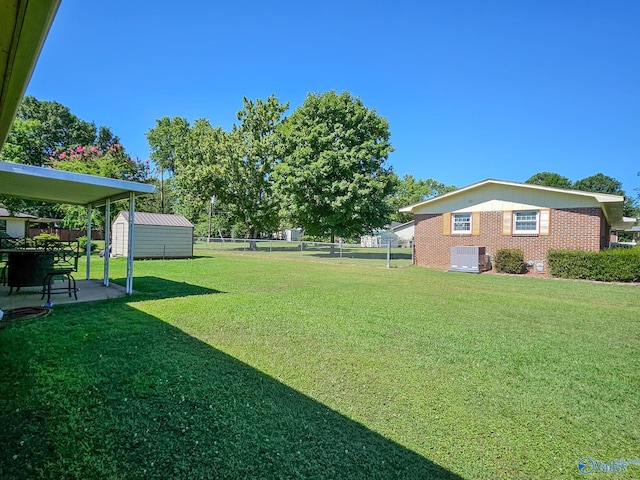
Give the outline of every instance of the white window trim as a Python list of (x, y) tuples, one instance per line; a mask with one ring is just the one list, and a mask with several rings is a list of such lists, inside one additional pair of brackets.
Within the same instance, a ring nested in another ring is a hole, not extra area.
[[(451, 213), (451, 235), (467, 235), (472, 234), (472, 229), (473, 215), (470, 213)], [(469, 230), (455, 230), (455, 224), (456, 216), (460, 216), (465, 215), (469, 217)]]
[[(536, 210), (526, 210), (522, 211), (513, 211), (513, 234), (520, 234), (524, 235), (528, 234), (531, 235), (535, 235), (539, 234), (540, 230), (540, 211)], [(534, 230), (517, 230), (518, 220), (518, 215), (526, 213), (535, 213), (536, 229)]]

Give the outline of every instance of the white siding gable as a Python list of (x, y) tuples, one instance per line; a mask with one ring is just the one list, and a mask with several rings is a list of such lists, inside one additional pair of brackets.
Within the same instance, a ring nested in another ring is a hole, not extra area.
[(445, 197), (438, 201), (437, 199), (415, 209), (414, 214), (439, 214), (447, 212), (459, 213), (464, 212), (499, 211), (511, 211), (547, 208), (557, 209), (562, 208), (576, 208), (601, 207), (595, 198), (588, 196), (580, 196), (569, 193), (521, 188), (516, 186), (495, 184), (489, 184), (457, 194)]

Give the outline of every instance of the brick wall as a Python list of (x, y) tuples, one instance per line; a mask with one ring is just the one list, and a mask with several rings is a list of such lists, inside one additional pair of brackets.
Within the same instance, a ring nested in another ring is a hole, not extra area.
[(600, 208), (576, 208), (572, 209), (555, 209), (550, 211), (550, 235), (503, 235), (503, 212), (497, 211), (480, 213), (480, 235), (443, 235), (442, 214), (415, 214), (415, 263), (421, 266), (448, 269), (450, 265), (450, 249), (454, 246), (484, 246), (488, 255), (494, 256), (498, 249), (521, 249), (524, 253), (524, 261), (544, 262), (544, 274), (546, 270), (546, 251), (553, 249), (577, 249), (599, 251), (605, 243), (604, 239), (608, 237), (608, 228)]

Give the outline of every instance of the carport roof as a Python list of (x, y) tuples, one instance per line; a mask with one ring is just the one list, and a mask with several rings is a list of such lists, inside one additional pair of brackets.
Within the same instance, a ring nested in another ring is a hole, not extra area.
[(106, 203), (107, 199), (114, 201), (124, 199), (128, 199), (131, 191), (137, 195), (155, 193), (155, 186), (128, 181), (88, 175), (8, 162), (0, 162), (0, 195), (47, 202), (97, 206)]

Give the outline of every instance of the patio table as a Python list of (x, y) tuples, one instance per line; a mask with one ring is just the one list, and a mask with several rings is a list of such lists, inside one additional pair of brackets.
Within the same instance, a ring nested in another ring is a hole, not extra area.
[(48, 270), (50, 270), (53, 264), (53, 253), (44, 250), (14, 249), (2, 249), (0, 252), (8, 255), (6, 278), (7, 284), (10, 288), (10, 295), (13, 291), (14, 286), (18, 292), (21, 287), (32, 286), (42, 286)]

